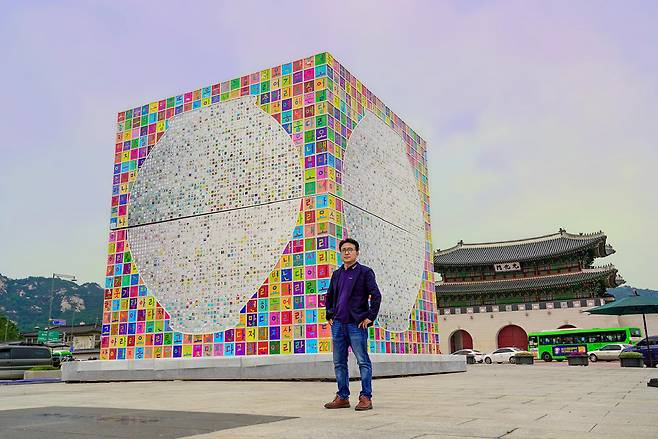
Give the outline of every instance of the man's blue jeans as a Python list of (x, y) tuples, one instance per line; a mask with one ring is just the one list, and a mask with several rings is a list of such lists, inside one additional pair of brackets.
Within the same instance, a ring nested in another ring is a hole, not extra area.
[(349, 377), (347, 361), (348, 357), (348, 347), (351, 347), (356, 357), (360, 371), (361, 383), (362, 388), (359, 396), (372, 397), (372, 389), (371, 385), (372, 377), (372, 365), (367, 352), (368, 330), (366, 329), (358, 328), (357, 323), (344, 323), (334, 320), (331, 327), (333, 344), (333, 360), (338, 389), (337, 395), (342, 399), (346, 399), (350, 396), (349, 385)]

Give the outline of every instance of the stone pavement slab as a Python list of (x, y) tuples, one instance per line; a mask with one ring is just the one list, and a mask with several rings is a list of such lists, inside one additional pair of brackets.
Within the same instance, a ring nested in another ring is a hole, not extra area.
[[(219, 420), (226, 412), (258, 416), (293, 417), (272, 422), (246, 425), (229, 429), (199, 432), (193, 424), (183, 427), (187, 435), (196, 439), (225, 438), (342, 438), (346, 437), (373, 438), (565, 438), (658, 438), (658, 389), (646, 386), (648, 378), (658, 376), (657, 369), (625, 369), (599, 364), (578, 368), (538, 363), (532, 366), (496, 365), (473, 365), (464, 373), (381, 379), (374, 380), (374, 410), (360, 413), (352, 409), (326, 410), (321, 406), (334, 396), (335, 382), (176, 381), (168, 382), (131, 382), (76, 384), (44, 384), (37, 386), (4, 386), (0, 388), (0, 410), (54, 406), (67, 407), (85, 407), (215, 413)], [(351, 382), (353, 394), (358, 395), (359, 382)]]

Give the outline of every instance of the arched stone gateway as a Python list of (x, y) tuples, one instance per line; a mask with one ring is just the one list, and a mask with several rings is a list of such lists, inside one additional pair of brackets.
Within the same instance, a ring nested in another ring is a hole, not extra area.
[(507, 325), (500, 330), (497, 337), (497, 345), (499, 348), (504, 347), (515, 347), (526, 350), (528, 347), (528, 340), (526, 331), (522, 328), (516, 325)]
[(560, 326), (559, 325), (558, 329), (573, 329), (577, 328), (576, 326), (569, 324), (564, 324)]
[(450, 340), (450, 352), (452, 353), (462, 349), (473, 349), (473, 341), (471, 335), (466, 331), (461, 329), (456, 331), (451, 335)]

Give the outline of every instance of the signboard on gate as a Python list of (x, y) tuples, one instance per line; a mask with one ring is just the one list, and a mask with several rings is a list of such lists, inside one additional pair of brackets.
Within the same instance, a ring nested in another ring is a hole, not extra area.
[(509, 262), (505, 263), (500, 263), (494, 264), (495, 273), (496, 272), (502, 272), (517, 271), (521, 270), (521, 267), (520, 262)]

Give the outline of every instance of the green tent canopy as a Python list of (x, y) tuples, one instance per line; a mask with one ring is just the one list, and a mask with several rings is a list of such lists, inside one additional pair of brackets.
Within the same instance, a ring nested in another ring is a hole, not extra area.
[(646, 296), (630, 296), (608, 303), (604, 305), (587, 310), (590, 314), (618, 315), (647, 314), (658, 313), (658, 297)]

